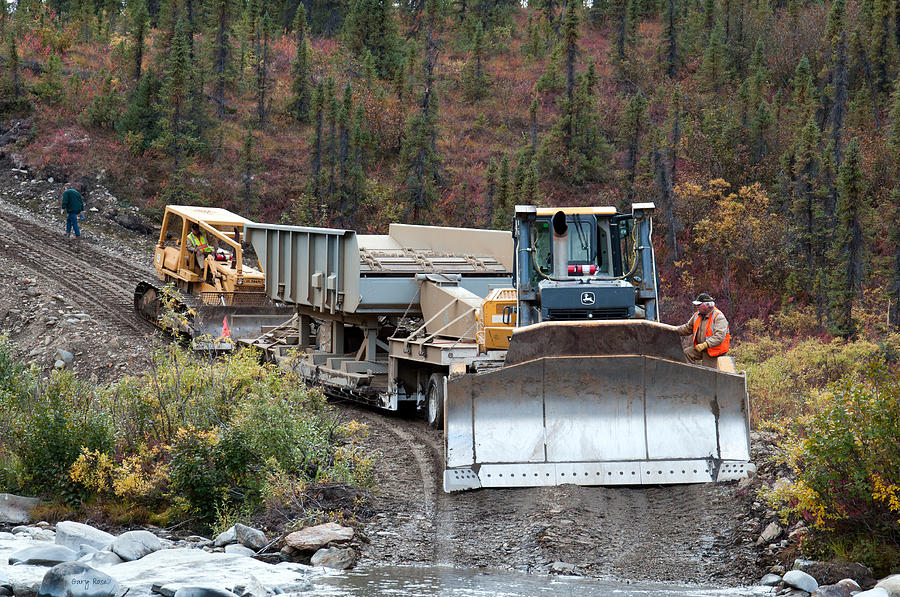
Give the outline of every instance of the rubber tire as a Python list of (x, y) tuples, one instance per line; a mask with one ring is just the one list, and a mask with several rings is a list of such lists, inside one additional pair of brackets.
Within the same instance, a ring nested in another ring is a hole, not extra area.
[(443, 429), (444, 403), (444, 375), (439, 373), (435, 373), (430, 376), (426, 389), (426, 393), (425, 416), (428, 423), (432, 428), (439, 429)]

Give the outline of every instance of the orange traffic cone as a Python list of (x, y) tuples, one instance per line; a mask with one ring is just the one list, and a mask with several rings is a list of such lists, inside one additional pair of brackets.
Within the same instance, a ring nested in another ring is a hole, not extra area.
[(227, 316), (223, 318), (223, 325), (221, 335), (220, 337), (224, 338), (232, 336), (231, 335), (230, 330), (227, 321)]

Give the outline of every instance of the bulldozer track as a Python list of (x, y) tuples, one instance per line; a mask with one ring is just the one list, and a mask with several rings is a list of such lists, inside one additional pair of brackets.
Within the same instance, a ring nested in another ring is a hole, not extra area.
[(87, 312), (93, 312), (102, 320), (109, 321), (115, 328), (132, 333), (148, 334), (154, 327), (133, 314), (133, 289), (136, 283), (149, 274), (148, 267), (109, 254), (92, 246), (88, 240), (66, 239), (62, 233), (54, 231), (13, 213), (8, 209), (0, 209), (0, 218), (7, 233), (0, 244), (0, 251), (9, 258), (26, 264), (38, 274), (45, 276), (69, 291), (70, 299)]

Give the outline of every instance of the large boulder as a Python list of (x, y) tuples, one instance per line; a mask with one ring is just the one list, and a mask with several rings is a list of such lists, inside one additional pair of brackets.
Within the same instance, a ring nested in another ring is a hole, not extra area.
[(779, 584), (782, 580), (781, 575), (776, 574), (772, 573), (768, 573), (762, 577), (758, 584), (762, 586), (775, 586)]
[(125, 560), (115, 553), (111, 551), (101, 550), (103, 551), (97, 551), (78, 558), (79, 562), (86, 564), (99, 569), (117, 565), (123, 563)]
[(39, 591), (39, 597), (113, 597), (118, 593), (119, 587), (117, 582), (109, 575), (78, 562), (68, 562), (52, 567), (44, 576)]
[(849, 589), (836, 583), (835, 585), (820, 585), (810, 597), (851, 597), (852, 593)]
[(351, 548), (346, 548), (332, 547), (320, 549), (311, 557), (310, 564), (314, 566), (320, 566), (340, 570), (345, 570), (351, 568), (354, 564), (356, 560), (356, 552)]
[(896, 574), (887, 577), (879, 581), (874, 587), (883, 589), (888, 593), (889, 597), (900, 597), (900, 574)]
[(823, 561), (796, 559), (793, 565), (793, 569), (803, 571), (817, 579), (820, 584), (825, 585), (836, 584), (843, 579), (853, 579), (862, 587), (871, 587), (876, 583), (871, 569), (862, 564), (837, 559), (829, 561)]
[(60, 545), (44, 545), (26, 548), (13, 553), (8, 556), (8, 561), (10, 565), (18, 564), (42, 566), (54, 566), (66, 562), (71, 562), (77, 559), (77, 553), (70, 548)]
[(89, 545), (98, 549), (103, 549), (110, 545), (115, 539), (113, 535), (85, 524), (72, 521), (61, 521), (56, 526), (56, 536), (55, 543), (77, 551), (82, 544)]
[(31, 522), (30, 511), (40, 503), (39, 498), (25, 497), (7, 493), (0, 493), (0, 522), (19, 524)]
[(265, 534), (261, 531), (239, 523), (234, 526), (237, 542), (248, 548), (258, 551), (266, 547), (268, 544)]
[(332, 544), (350, 542), (353, 538), (355, 532), (352, 528), (342, 526), (336, 523), (327, 523), (305, 528), (289, 534), (285, 539), (286, 546), (299, 551), (315, 551)]
[(143, 530), (127, 531), (116, 538), (110, 546), (110, 550), (127, 562), (139, 559), (162, 548), (159, 538), (149, 531)]
[(213, 544), (216, 547), (222, 547), (229, 544), (237, 542), (236, 525), (224, 531), (215, 537)]
[(783, 577), (783, 582), (787, 585), (794, 588), (811, 593), (815, 592), (818, 587), (818, 583), (814, 577), (807, 573), (799, 570), (790, 570)]
[(781, 527), (775, 522), (771, 522), (763, 531), (757, 541), (757, 545), (762, 545), (770, 543), (779, 537), (783, 531)]

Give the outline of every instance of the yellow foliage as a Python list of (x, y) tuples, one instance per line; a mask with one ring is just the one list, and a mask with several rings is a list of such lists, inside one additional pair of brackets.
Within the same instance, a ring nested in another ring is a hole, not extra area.
[(81, 453), (71, 466), (69, 471), (70, 479), (98, 493), (104, 493), (111, 487), (115, 469), (114, 465), (108, 455), (97, 450), (92, 451), (82, 446)]
[[(874, 499), (885, 503), (892, 512), (900, 514), (900, 485), (887, 482), (877, 473), (871, 474), (872, 484), (872, 496)], [(896, 521), (900, 524), (900, 518)]]

